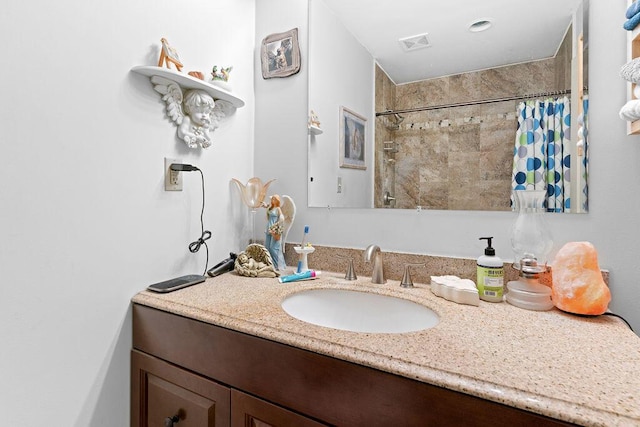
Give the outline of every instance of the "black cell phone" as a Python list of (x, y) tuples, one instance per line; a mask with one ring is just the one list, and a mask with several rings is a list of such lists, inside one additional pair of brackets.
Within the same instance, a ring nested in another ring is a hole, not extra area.
[(175, 278), (165, 281), (153, 284), (148, 286), (147, 289), (154, 292), (165, 293), (173, 291), (187, 287), (193, 285), (204, 282), (207, 277), (200, 275), (187, 275)]

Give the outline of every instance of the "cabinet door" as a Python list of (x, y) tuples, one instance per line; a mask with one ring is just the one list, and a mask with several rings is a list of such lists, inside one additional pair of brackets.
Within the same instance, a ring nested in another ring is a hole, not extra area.
[(232, 427), (317, 427), (326, 425), (285, 409), (236, 390), (231, 389), (231, 422)]
[(140, 352), (132, 350), (131, 427), (163, 427), (167, 426), (184, 427), (228, 427), (230, 423), (230, 389), (212, 381)]

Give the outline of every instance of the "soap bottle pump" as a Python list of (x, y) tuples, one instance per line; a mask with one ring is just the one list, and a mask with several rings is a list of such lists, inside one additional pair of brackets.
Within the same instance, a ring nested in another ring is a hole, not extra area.
[(502, 259), (495, 255), (495, 250), (492, 246), (492, 241), (493, 237), (482, 237), (478, 240), (487, 240), (488, 244), (484, 251), (484, 255), (477, 258), (477, 286), (480, 299), (490, 302), (500, 302), (503, 300), (504, 286), (504, 265)]

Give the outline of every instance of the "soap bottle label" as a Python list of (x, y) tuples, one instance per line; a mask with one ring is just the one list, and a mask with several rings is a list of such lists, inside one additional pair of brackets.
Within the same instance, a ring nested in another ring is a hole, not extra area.
[(477, 285), (480, 298), (487, 301), (494, 302), (502, 301), (504, 288), (504, 271), (503, 267), (489, 267), (477, 266)]

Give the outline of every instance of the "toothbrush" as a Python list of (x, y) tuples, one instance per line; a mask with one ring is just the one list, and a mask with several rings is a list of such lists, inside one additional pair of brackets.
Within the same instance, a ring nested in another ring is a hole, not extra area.
[(304, 243), (307, 235), (309, 231), (309, 226), (307, 225), (305, 225), (304, 230), (303, 239), (302, 237), (301, 247), (304, 248)]
[[(303, 262), (302, 258), (305, 254), (301, 253), (299, 259), (297, 267), (296, 273), (301, 273), (302, 271)], [(304, 232), (301, 244), (301, 248), (304, 249), (304, 243), (307, 235), (309, 231), (309, 226), (305, 224), (304, 231)]]

